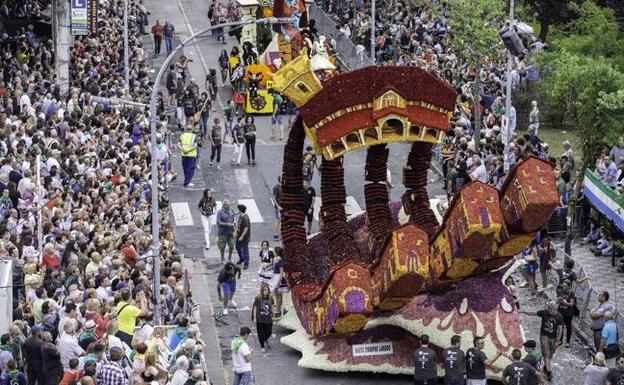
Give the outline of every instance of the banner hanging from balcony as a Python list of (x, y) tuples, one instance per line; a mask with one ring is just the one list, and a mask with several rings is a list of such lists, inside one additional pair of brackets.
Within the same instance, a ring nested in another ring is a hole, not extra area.
[(619, 230), (624, 232), (624, 208), (622, 204), (622, 196), (612, 189), (603, 184), (595, 174), (591, 170), (586, 169), (584, 180), (584, 194), (593, 207), (599, 211), (619, 228)]

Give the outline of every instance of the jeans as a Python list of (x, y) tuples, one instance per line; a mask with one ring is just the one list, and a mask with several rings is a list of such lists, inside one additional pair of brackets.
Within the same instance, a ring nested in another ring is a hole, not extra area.
[(211, 153), (210, 162), (212, 163), (216, 155), (216, 160), (218, 165), (219, 164), (221, 160), (221, 154), (222, 144), (217, 144), (219, 145), (213, 145), (211, 149)]
[(203, 114), (202, 114), (199, 119), (199, 125), (200, 129), (205, 136), (207, 131), (208, 126), (207, 121), (208, 123), (208, 116), (203, 116)]
[(236, 243), (236, 250), (239, 256), (239, 260), (238, 262), (243, 264), (246, 269), (249, 265), (250, 260), (249, 251), (249, 241), (239, 241), (237, 238)]
[(191, 183), (192, 178), (193, 178), (196, 167), (196, 157), (192, 156), (188, 157), (183, 156), (182, 159), (182, 163), (184, 175), (184, 183), (183, 183), (185, 187)]
[(240, 165), (241, 158), (243, 153), (244, 145), (243, 143), (235, 143), (234, 145), (231, 162)]
[(251, 385), (252, 383), (252, 375), (251, 371), (247, 371), (249, 372), (236, 373), (238, 372), (233, 372), (233, 376), (232, 385)]
[(167, 53), (168, 55), (173, 49), (173, 36), (165, 36), (165, 40)]
[(246, 138), (245, 146), (246, 148), (246, 154), (248, 162), (251, 161), (255, 161), (255, 151), (256, 137), (255, 136)]
[(160, 54), (161, 49), (162, 37), (158, 35), (155, 35), (154, 38), (155, 49), (155, 53), (156, 55)]

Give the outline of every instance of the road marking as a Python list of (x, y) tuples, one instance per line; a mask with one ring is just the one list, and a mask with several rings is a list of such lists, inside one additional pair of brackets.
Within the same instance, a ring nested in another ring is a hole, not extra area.
[[(363, 211), (353, 196), (347, 196), (346, 198), (345, 211), (348, 217), (350, 217), (362, 213)], [(313, 209), (314, 220), (317, 221), (319, 220), (319, 215), (322, 204), (322, 197), (316, 196), (314, 204), (314, 211)]]
[(175, 220), (177, 226), (193, 226), (194, 224), (188, 202), (172, 202), (171, 205)]
[(252, 223), (263, 223), (264, 221), (256, 203), (254, 199), (239, 199), (237, 203), (245, 205), (247, 208), (247, 213), (249, 216), (251, 224)]
[(236, 181), (239, 187), (240, 195), (241, 198), (252, 198), (253, 194), (249, 177), (248, 169), (235, 168), (234, 171)]
[(348, 217), (349, 216), (357, 215), (359, 214), (363, 211), (353, 196), (347, 196), (346, 198), (345, 211)]
[(217, 199), (216, 204), (216, 208), (215, 215), (222, 207), (222, 201), (218, 201)]

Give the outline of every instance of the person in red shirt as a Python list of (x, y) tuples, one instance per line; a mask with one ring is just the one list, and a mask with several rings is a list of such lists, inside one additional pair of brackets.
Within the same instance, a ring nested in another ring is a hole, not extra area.
[(54, 269), (58, 268), (60, 266), (60, 262), (59, 258), (56, 254), (54, 245), (50, 243), (45, 245), (43, 251), (43, 255), (41, 265), (44, 270), (49, 268)]
[(59, 384), (60, 385), (69, 385), (73, 381), (78, 381), (82, 377), (82, 373), (78, 370), (79, 362), (78, 358), (72, 358), (69, 362), (70, 369), (64, 372), (64, 374)]
[(127, 234), (122, 237), (122, 243), (120, 247), (120, 250), (124, 256), (124, 260), (129, 267), (133, 269), (139, 256), (133, 245), (131, 245), (128, 241), (129, 236)]
[(160, 24), (159, 20), (156, 20), (156, 24), (152, 27), (151, 32), (153, 36), (155, 48), (155, 51), (154, 56), (160, 55), (162, 39), (164, 35), (164, 27)]

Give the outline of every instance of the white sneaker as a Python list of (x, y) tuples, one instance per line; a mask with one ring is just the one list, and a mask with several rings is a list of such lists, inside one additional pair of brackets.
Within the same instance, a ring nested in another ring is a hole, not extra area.
[(266, 349), (265, 348), (261, 348), (261, 353), (264, 354), (266, 353)]
[(230, 300), (229, 303), (229, 307), (232, 308), (237, 308), (237, 304), (234, 300)]
[(228, 315), (228, 309), (226, 308), (224, 308), (222, 312), (222, 315)]
[(188, 187), (192, 187), (195, 185), (192, 183), (190, 183), (186, 186)]

